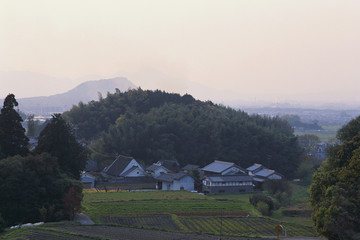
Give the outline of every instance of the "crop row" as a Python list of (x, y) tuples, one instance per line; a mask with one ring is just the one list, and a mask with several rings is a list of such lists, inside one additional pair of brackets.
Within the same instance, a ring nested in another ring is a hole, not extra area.
[(178, 226), (174, 223), (170, 215), (150, 215), (146, 216), (138, 216), (116, 217), (102, 216), (100, 217), (100, 221), (104, 223), (119, 224), (119, 225), (132, 226), (143, 227), (143, 226), (169, 230), (178, 231), (180, 230)]
[[(170, 215), (146, 215), (142, 216), (131, 216), (115, 217), (103, 216), (99, 218), (102, 223), (107, 223), (131, 226), (143, 227), (143, 226), (169, 230), (172, 231), (178, 231), (195, 232), (215, 234), (234, 235), (242, 234), (249, 235), (255, 235), (253, 234), (271, 236), (276, 235), (275, 230), (275, 226), (281, 223), (274, 220), (266, 218), (256, 217), (220, 216), (177, 216), (175, 223)], [(310, 227), (296, 225), (282, 224), (285, 228), (287, 236), (314, 236), (315, 234), (314, 230)], [(285, 235), (285, 230), (282, 234)]]
[[(280, 223), (270, 219), (265, 218), (261, 218), (231, 217), (225, 216), (227, 217), (180, 217), (179, 219), (182, 224), (191, 232), (202, 232), (218, 234), (220, 233), (225, 234), (248, 234), (271, 235), (275, 235), (275, 226)], [(315, 233), (311, 227), (290, 225), (286, 224), (285, 228), (287, 236), (313, 236)]]

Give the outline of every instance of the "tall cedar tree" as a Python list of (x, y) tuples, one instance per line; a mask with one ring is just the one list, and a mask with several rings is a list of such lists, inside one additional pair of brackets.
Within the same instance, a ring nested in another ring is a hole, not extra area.
[(0, 122), (0, 158), (5, 158), (9, 156), (13, 156), (18, 154), (24, 156), (29, 152), (27, 147), (29, 139), (25, 136), (25, 130), (22, 126), (21, 123), (23, 120), (18, 113), (14, 108), (19, 105), (15, 98), (15, 94), (9, 94), (4, 101), (3, 108), (1, 109)]
[(72, 133), (72, 129), (70, 125), (62, 118), (61, 114), (54, 114), (50, 122), (44, 129), (40, 134), (39, 138), (38, 145), (35, 149), (35, 153), (40, 153), (47, 152), (58, 159), (58, 163), (60, 167), (60, 169), (71, 177), (79, 179), (81, 170), (83, 170), (85, 166), (86, 160), (86, 153), (84, 148), (77, 141)]

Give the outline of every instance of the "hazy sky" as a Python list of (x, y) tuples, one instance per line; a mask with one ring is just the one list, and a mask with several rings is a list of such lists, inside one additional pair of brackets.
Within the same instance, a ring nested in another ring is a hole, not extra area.
[[(202, 84), (210, 88), (229, 90), (241, 99), (279, 101), (292, 100), (311, 101), (315, 100), (328, 101), (360, 101), (359, 89), (360, 85), (360, 0), (204, 0), (146, 0), (142, 1), (132, 0), (123, 1), (119, 0), (63, 0), (59, 1), (45, 0), (18, 1), (14, 0), (0, 0), (0, 74), (0, 94), (4, 95), (11, 91), (18, 91), (20, 97), (59, 92), (72, 88), (84, 80), (117, 76), (121, 75), (138, 85), (147, 87), (155, 81), (159, 88), (181, 92), (186, 91), (189, 81)], [(39, 81), (24, 76), (22, 89), (19, 81), (8, 82), (6, 77), (13, 71), (28, 71), (53, 77), (46, 86), (38, 86)], [(157, 80), (159, 75), (168, 77)]]

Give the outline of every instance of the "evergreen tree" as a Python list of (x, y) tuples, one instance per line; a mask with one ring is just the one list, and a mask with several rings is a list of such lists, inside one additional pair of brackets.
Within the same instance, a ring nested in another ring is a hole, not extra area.
[(330, 149), (329, 153), (329, 157), (322, 166), (318, 169), (314, 175), (312, 184), (310, 190), (310, 201), (314, 209), (313, 219), (314, 225), (317, 231), (329, 239), (359, 239), (360, 233), (360, 201), (359, 203), (360, 194), (360, 117), (358, 117), (339, 130), (338, 135), (341, 144)]
[[(82, 193), (82, 184), (78, 181), (68, 177), (66, 174), (61, 173), (56, 158), (47, 153), (37, 155), (28, 154), (26, 157), (17, 156), (9, 157), (0, 161), (0, 212), (5, 222), (6, 226), (9, 226), (21, 223), (45, 221), (57, 221), (62, 220), (65, 216), (63, 214), (64, 208), (69, 209), (69, 207), (64, 205), (63, 199), (65, 195), (70, 189), (74, 189), (78, 193)], [(0, 218), (0, 229), (2, 224)], [(81, 194), (76, 195), (81, 198)], [(80, 207), (77, 205), (77, 209)]]
[(38, 144), (35, 150), (36, 153), (40, 153), (47, 152), (56, 157), (61, 170), (70, 176), (79, 179), (81, 170), (83, 170), (85, 166), (86, 160), (86, 153), (84, 148), (77, 141), (72, 133), (72, 129), (70, 125), (62, 118), (61, 114), (55, 114), (47, 125), (40, 134)]
[(24, 156), (29, 152), (27, 147), (29, 139), (25, 136), (25, 130), (20, 123), (24, 120), (20, 116), (18, 112), (13, 108), (19, 105), (15, 98), (14, 94), (9, 94), (4, 101), (3, 108), (1, 109), (0, 122), (0, 158), (17, 155), (18, 154)]

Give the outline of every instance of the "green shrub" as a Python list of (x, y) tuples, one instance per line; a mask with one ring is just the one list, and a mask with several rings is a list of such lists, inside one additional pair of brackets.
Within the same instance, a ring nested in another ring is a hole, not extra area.
[(262, 201), (259, 201), (256, 206), (256, 207), (262, 215), (266, 216), (270, 216), (271, 214), (271, 210), (270, 212), (269, 206), (268, 204)]
[(286, 206), (290, 204), (291, 194), (292, 196), (292, 190), (291, 186), (289, 182), (285, 180), (268, 180), (270, 181), (266, 181), (264, 185), (264, 190), (265, 190), (271, 194), (280, 204), (282, 206)]
[(256, 207), (258, 203), (259, 202), (263, 202), (267, 204), (268, 206), (269, 211), (275, 210), (274, 209), (274, 204), (273, 200), (269, 197), (263, 194), (255, 194), (249, 198), (250, 203), (254, 206)]
[(281, 205), (282, 206), (288, 206), (290, 203), (290, 197), (288, 193), (284, 192), (277, 192), (274, 196), (276, 199)]
[(269, 197), (263, 194), (256, 194), (249, 198), (250, 203), (258, 209), (262, 215), (269, 216), (271, 215), (273, 210), (274, 210), (274, 204), (273, 200)]

